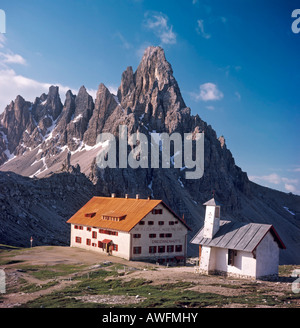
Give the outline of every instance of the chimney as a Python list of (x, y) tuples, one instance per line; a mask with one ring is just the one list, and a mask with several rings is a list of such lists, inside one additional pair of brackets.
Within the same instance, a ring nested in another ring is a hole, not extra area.
[(139, 199), (139, 194), (136, 194), (136, 199)]
[(128, 194), (125, 194), (125, 199), (128, 199)]
[(147, 196), (149, 197), (146, 199), (151, 200), (151, 196)]
[(220, 223), (220, 204), (213, 198), (207, 202), (202, 205), (205, 205), (206, 207), (203, 237), (206, 238), (212, 238), (216, 234), (219, 229)]
[(111, 196), (112, 198), (116, 198), (116, 194), (114, 193), (112, 193)]

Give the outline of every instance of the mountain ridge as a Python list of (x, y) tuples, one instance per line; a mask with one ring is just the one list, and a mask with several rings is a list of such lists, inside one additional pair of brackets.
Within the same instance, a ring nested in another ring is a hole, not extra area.
[[(48, 93), (36, 98), (33, 103), (25, 101), (21, 96), (17, 96), (15, 101), (10, 103), (0, 117), (0, 171), (11, 171), (30, 178), (48, 179), (55, 173), (74, 167), (76, 172), (81, 171), (93, 184), (92, 192), (107, 196), (114, 193), (123, 198), (125, 194), (138, 194), (142, 197), (152, 196), (163, 200), (180, 215), (184, 215), (187, 222), (192, 227), (192, 235), (203, 223), (204, 214), (202, 205), (210, 197), (213, 190), (222, 203), (222, 215), (231, 219), (267, 223), (275, 222), (279, 227), (279, 235), (283, 234), (291, 248), (288, 255), (283, 255), (283, 261), (300, 261), (300, 256), (297, 252), (297, 237), (300, 233), (299, 220), (299, 196), (291, 196), (292, 202), (280, 194), (250, 182), (246, 173), (238, 167), (223, 137), (218, 137), (213, 128), (196, 115), (191, 115), (191, 109), (187, 107), (183, 99), (171, 65), (166, 59), (163, 49), (159, 47), (148, 47), (136, 71), (130, 66), (123, 72), (117, 95), (113, 95), (102, 82), (99, 86), (95, 101), (88, 93), (85, 87), (81, 87), (76, 96), (69, 90), (63, 105), (60, 99), (58, 87), (51, 86)], [(197, 180), (186, 180), (184, 176), (185, 170), (173, 169), (156, 169), (108, 168), (100, 170), (97, 166), (95, 158), (101, 148), (96, 139), (100, 133), (109, 132), (115, 136), (118, 143), (119, 125), (127, 125), (128, 135), (140, 131), (150, 139), (151, 133), (199, 133), (204, 132), (204, 176)], [(287, 205), (295, 212), (294, 216), (282, 208)], [(284, 199), (287, 204), (283, 204), (280, 198)], [(277, 199), (280, 206), (271, 198)], [(189, 244), (190, 253), (194, 251)]]

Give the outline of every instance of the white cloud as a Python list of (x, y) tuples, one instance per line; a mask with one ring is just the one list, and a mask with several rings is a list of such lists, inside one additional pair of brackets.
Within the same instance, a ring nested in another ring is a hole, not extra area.
[(299, 180), (297, 179), (293, 179), (279, 176), (278, 174), (274, 173), (271, 174), (262, 176), (249, 176), (249, 179), (254, 182), (264, 184), (264, 183), (274, 185), (276, 185), (278, 188), (280, 184), (286, 191), (296, 193), (300, 193), (297, 189), (298, 183), (299, 185)]
[(11, 52), (7, 53), (0, 52), (0, 62), (7, 64), (17, 64), (26, 65), (26, 61), (21, 55), (12, 53)]
[(262, 176), (249, 176), (249, 179), (252, 181), (256, 182), (260, 182), (262, 181), (277, 185), (281, 183), (281, 178), (278, 174), (274, 173), (271, 173), (273, 174)]
[(287, 191), (292, 192), (296, 192), (297, 190), (295, 186), (290, 184), (285, 184), (284, 186)]
[(197, 33), (202, 36), (202, 37), (206, 39), (210, 39), (211, 38), (211, 34), (206, 33), (204, 29), (204, 20), (197, 20), (197, 25), (198, 25), (196, 29)]
[(296, 183), (298, 183), (298, 179), (291, 179), (283, 177), (282, 176), (282, 181), (286, 183), (298, 184)]
[(300, 167), (298, 167), (294, 169), (289, 169), (288, 171), (296, 172), (300, 172)]
[(200, 84), (200, 88), (199, 93), (190, 93), (190, 94), (195, 101), (201, 101), (199, 100), (206, 101), (212, 101), (221, 100), (224, 96), (224, 95), (218, 88), (216, 84), (210, 83), (205, 83), (201, 85)]
[[(15, 99), (17, 95), (21, 95), (25, 100), (30, 101), (34, 101), (35, 98), (43, 93), (48, 93), (48, 89), (52, 84), (40, 82), (17, 74), (13, 69), (6, 68), (0, 70), (0, 113), (2, 113), (5, 108), (11, 101)], [(53, 85), (59, 86), (60, 95), (63, 101), (66, 93), (69, 89), (74, 93), (78, 91), (66, 86), (55, 83)]]
[(151, 12), (147, 12), (145, 15), (145, 24), (144, 22), (145, 27), (153, 31), (157, 37), (159, 37), (163, 45), (164, 44), (176, 44), (177, 40), (176, 39), (176, 35), (173, 31), (173, 26), (169, 26), (168, 21), (168, 17), (162, 13)]

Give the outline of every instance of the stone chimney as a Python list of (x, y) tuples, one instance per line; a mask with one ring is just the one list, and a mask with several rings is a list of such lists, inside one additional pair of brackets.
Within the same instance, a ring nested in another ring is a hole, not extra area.
[(213, 198), (207, 202), (202, 204), (206, 206), (205, 218), (204, 225), (203, 237), (206, 238), (212, 238), (216, 234), (219, 229), (220, 221), (220, 204)]
[(136, 194), (136, 199), (138, 200), (140, 198), (139, 194)]
[(128, 199), (128, 194), (125, 194), (125, 199)]
[(115, 198), (116, 196), (115, 192), (114, 194), (113, 192), (111, 195), (112, 198)]

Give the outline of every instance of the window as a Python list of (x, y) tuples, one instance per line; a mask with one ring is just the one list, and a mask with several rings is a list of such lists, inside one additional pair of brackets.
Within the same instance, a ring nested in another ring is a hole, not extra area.
[(87, 231), (91, 231), (91, 228), (89, 227), (87, 227)]
[(175, 250), (177, 252), (182, 252), (182, 245), (176, 245)]
[(148, 225), (154, 225), (154, 221), (148, 221)]
[(141, 254), (141, 247), (133, 247), (133, 254)]
[(86, 245), (90, 246), (91, 244), (91, 240), (90, 239), (86, 239)]
[(168, 245), (167, 248), (167, 252), (169, 253), (174, 252), (174, 245)]
[(149, 249), (149, 253), (152, 254), (156, 253), (156, 246), (150, 246)]
[(145, 225), (145, 221), (141, 221), (140, 220), (139, 225)]
[(79, 230), (83, 230), (83, 226), (79, 226), (78, 230), (79, 228)]
[(133, 234), (133, 238), (141, 238), (141, 234)]
[(94, 247), (97, 247), (97, 244), (96, 243), (92, 243), (93, 248)]
[(234, 261), (235, 257), (237, 254), (238, 253), (234, 250), (230, 249), (228, 249), (228, 265), (234, 266)]
[(169, 225), (174, 225), (174, 221), (169, 221)]
[(117, 244), (113, 244), (112, 247), (113, 252), (114, 251), (118, 251), (118, 245)]
[(215, 209), (215, 216), (216, 218), (220, 218), (220, 208), (218, 205)]
[(98, 241), (98, 246), (99, 248), (103, 248), (103, 243), (100, 241)]
[(118, 236), (118, 232), (116, 231), (112, 231), (103, 229), (99, 229), (99, 233), (105, 234)]
[(149, 234), (149, 238), (156, 238), (156, 234)]
[(152, 214), (157, 215), (158, 214), (162, 214), (163, 212), (163, 210), (161, 209), (153, 209), (152, 212)]
[(75, 224), (74, 229), (78, 229), (78, 225), (76, 225)]
[(164, 225), (164, 221), (160, 221), (157, 223), (161, 226)]
[(165, 246), (158, 246), (158, 253), (164, 253), (165, 251)]
[(125, 214), (115, 215), (105, 214), (103, 215), (102, 216), (102, 220), (115, 221), (119, 222), (120, 221), (124, 220), (126, 217), (126, 215)]
[(92, 238), (96, 239), (97, 237), (97, 233), (98, 232), (94, 231), (92, 233)]
[(171, 233), (167, 233), (167, 234), (162, 233), (158, 235), (160, 236), (158, 237), (163, 238), (172, 238), (172, 234)]
[(86, 213), (85, 216), (86, 217), (92, 218), (97, 214), (94, 212), (92, 213)]
[(81, 243), (81, 237), (75, 237), (75, 242), (77, 243)]

